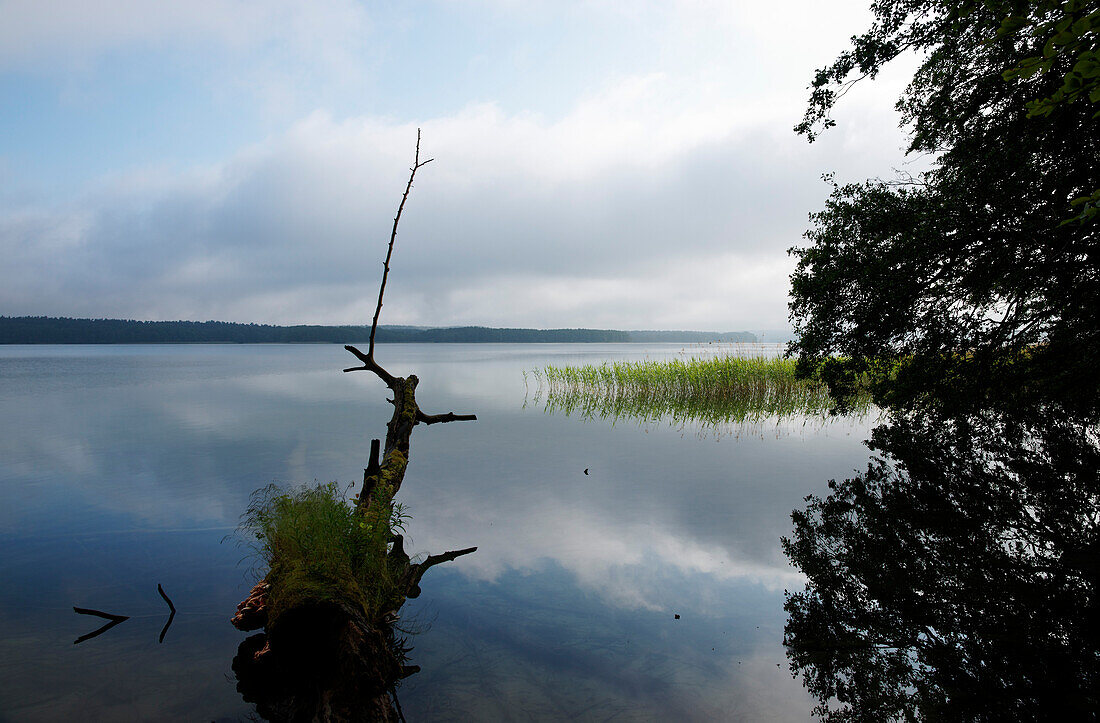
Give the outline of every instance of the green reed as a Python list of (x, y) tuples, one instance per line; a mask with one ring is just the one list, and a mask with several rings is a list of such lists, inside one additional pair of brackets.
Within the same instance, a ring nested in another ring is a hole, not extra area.
[[(647, 423), (669, 418), (675, 424), (699, 422), (706, 426), (750, 423), (773, 419), (826, 415), (833, 404), (824, 383), (816, 379), (798, 379), (795, 374), (796, 360), (735, 352), (720, 355), (666, 360), (620, 361), (581, 366), (547, 366), (532, 372), (538, 386), (538, 394), (546, 393), (546, 410), (581, 415), (587, 418), (634, 418)], [(869, 396), (860, 394), (852, 411), (864, 415), (870, 408)]]

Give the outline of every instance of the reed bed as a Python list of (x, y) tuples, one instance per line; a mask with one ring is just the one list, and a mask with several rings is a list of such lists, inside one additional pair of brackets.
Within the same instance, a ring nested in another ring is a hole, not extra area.
[[(797, 417), (824, 417), (834, 404), (824, 384), (816, 379), (797, 379), (795, 373), (796, 361), (748, 351), (661, 361), (651, 360), (606, 362), (598, 365), (572, 366), (547, 366), (531, 372), (537, 383), (536, 400), (544, 392), (546, 396), (546, 410), (580, 415), (586, 418), (634, 418), (645, 423), (668, 419), (674, 424), (697, 422), (707, 426), (754, 423), (770, 420), (780, 421)], [(857, 399), (853, 411), (860, 415), (870, 410), (869, 399), (864, 395)]]

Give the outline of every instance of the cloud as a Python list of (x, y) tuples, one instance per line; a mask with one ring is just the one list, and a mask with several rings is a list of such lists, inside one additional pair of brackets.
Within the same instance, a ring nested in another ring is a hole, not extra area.
[[(786, 248), (799, 242), (807, 211), (818, 206), (826, 190), (815, 178), (822, 167), (872, 171), (900, 144), (886, 112), (811, 146), (792, 135), (790, 111), (692, 94), (693, 85), (681, 78), (658, 74), (624, 79), (579, 102), (561, 118), (503, 111), (493, 104), (473, 104), (454, 114), (422, 121), (425, 154), (437, 160), (420, 171), (402, 223), (385, 320), (391, 323), (710, 328), (722, 330), (784, 324)], [(180, 173), (147, 169), (106, 178), (68, 207), (18, 208), (0, 217), (0, 249), (6, 254), (0, 303), (11, 314), (53, 314), (155, 318), (210, 318), (279, 323), (365, 323), (370, 301), (395, 208), (411, 159), (417, 124), (370, 116), (339, 120), (321, 111), (217, 164)]]
[(337, 45), (370, 29), (370, 22), (361, 4), (346, 0), (325, 0), (304, 5), (288, 0), (195, 0), (185, 3), (151, 3), (140, 0), (104, 0), (94, 3), (75, 3), (64, 0), (4, 0), (3, 11), (4, 22), (0, 24), (0, 67), (48, 63), (56, 64), (87, 63), (107, 53), (129, 48), (149, 48), (164, 45), (180, 48), (195, 44), (241, 50), (276, 42), (291, 43), (298, 52), (320, 52), (325, 37)]

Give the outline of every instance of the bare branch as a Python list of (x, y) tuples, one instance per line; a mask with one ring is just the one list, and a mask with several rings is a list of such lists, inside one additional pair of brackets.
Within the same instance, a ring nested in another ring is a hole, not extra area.
[(363, 353), (355, 347), (350, 345), (345, 345), (345, 349), (350, 352), (363, 362), (363, 365), (358, 367), (344, 368), (344, 372), (363, 370), (370, 371), (377, 375), (388, 387), (392, 388), (398, 379), (392, 375), (374, 361), (372, 355)]
[(443, 553), (429, 556), (422, 562), (417, 565), (423, 572), (431, 567), (440, 563), (452, 561), (459, 557), (475, 552), (479, 548), (475, 547), (461, 549), (463, 550), (450, 551)]
[(473, 414), (458, 415), (453, 412), (449, 412), (444, 414), (430, 415), (426, 415), (418, 408), (416, 414), (417, 422), (429, 425), (436, 423), (444, 423), (456, 421), (476, 421), (477, 417)]
[(427, 570), (438, 564), (451, 561), (461, 556), (475, 552), (477, 547), (462, 549), (429, 556), (422, 562), (410, 566), (406, 597), (411, 598), (417, 598), (421, 592), (419, 584)]
[(400, 219), (406, 202), (412, 187), (414, 178), (417, 170), (435, 159), (429, 159), (421, 163), (419, 157), (421, 132), (418, 127), (414, 165), (410, 170), (410, 175), (396, 215), (394, 219), (382, 276), (376, 308), (372, 323), (367, 356), (372, 359), (375, 341), (375, 336), (383, 301), (383, 296), (390, 267), (391, 259)]

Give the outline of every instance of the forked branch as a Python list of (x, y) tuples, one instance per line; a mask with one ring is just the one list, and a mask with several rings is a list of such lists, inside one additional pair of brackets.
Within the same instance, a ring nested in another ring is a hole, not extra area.
[(364, 354), (355, 347), (350, 345), (345, 345), (345, 349), (353, 354), (364, 363), (362, 366), (346, 368), (342, 371), (347, 372), (362, 370), (371, 371), (381, 379), (386, 385), (392, 389), (397, 379), (374, 361), (373, 354)]

